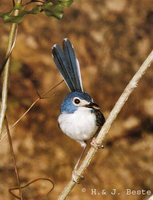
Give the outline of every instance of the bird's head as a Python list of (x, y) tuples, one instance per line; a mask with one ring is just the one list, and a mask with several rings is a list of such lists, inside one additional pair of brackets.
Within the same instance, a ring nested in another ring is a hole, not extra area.
[(99, 106), (95, 103), (94, 102), (92, 98), (91, 99), (90, 95), (84, 92), (82, 92), (74, 91), (76, 92), (72, 92), (67, 95), (64, 100), (61, 106), (61, 112), (68, 113), (73, 113), (80, 108), (99, 110), (100, 110)]

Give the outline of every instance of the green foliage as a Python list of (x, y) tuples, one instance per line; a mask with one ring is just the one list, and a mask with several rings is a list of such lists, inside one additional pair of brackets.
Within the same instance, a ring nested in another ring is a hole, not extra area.
[[(27, 4), (23, 5), (19, 5), (17, 4), (8, 12), (4, 13), (0, 13), (0, 17), (5, 21), (3, 22), (9, 23), (7, 22), (14, 23), (19, 23), (23, 20), (24, 16), (31, 14), (35, 15), (40, 13), (44, 13), (45, 15), (50, 17), (54, 17), (58, 19), (60, 19), (63, 17), (64, 11), (65, 8), (70, 6), (72, 4), (73, 0), (46, 0), (42, 2), (41, 3), (39, 6), (37, 1), (30, 0), (32, 1)], [(18, 16), (14, 16), (14, 12), (15, 10), (19, 10), (19, 12)], [(32, 8), (28, 9), (28, 5), (31, 4), (32, 4)]]

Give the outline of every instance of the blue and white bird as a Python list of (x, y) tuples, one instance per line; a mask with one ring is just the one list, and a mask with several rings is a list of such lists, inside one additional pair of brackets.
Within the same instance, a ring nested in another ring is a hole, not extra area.
[(60, 127), (64, 134), (75, 140), (80, 143), (83, 148), (85, 149), (88, 140), (94, 137), (94, 136), (102, 125), (104, 124), (105, 120), (104, 116), (101, 112), (99, 107), (90, 96), (88, 93), (84, 92), (81, 76), (79, 63), (74, 51), (73, 47), (70, 41), (66, 37), (63, 41), (63, 49), (56, 43), (52, 48), (52, 53), (54, 61), (57, 67), (64, 79), (64, 80), (71, 92), (67, 94), (61, 106), (61, 112), (58, 118), (58, 122)]

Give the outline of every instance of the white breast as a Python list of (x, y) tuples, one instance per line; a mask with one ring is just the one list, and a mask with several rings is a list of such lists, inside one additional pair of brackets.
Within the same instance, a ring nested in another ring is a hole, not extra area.
[(98, 128), (96, 125), (96, 117), (94, 113), (91, 113), (91, 110), (87, 108), (80, 107), (78, 110), (73, 113), (63, 113), (59, 116), (58, 120), (60, 127), (65, 134), (75, 140), (76, 140), (81, 143), (93, 137)]

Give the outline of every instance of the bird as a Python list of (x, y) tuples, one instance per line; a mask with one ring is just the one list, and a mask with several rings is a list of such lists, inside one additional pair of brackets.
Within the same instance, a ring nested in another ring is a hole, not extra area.
[[(52, 48), (52, 54), (55, 64), (63, 78), (70, 91), (66, 96), (61, 104), (60, 113), (58, 117), (58, 123), (63, 133), (80, 144), (83, 149), (82, 153), (74, 169), (76, 169), (81, 158), (87, 146), (87, 141), (93, 138), (97, 132), (103, 125), (105, 121), (105, 118), (99, 107), (95, 102), (91, 96), (85, 91), (83, 87), (81, 75), (79, 62), (76, 56), (74, 48), (71, 42), (68, 38), (64, 38), (63, 43), (63, 47), (55, 43)], [(94, 139), (93, 142), (94, 144)]]

